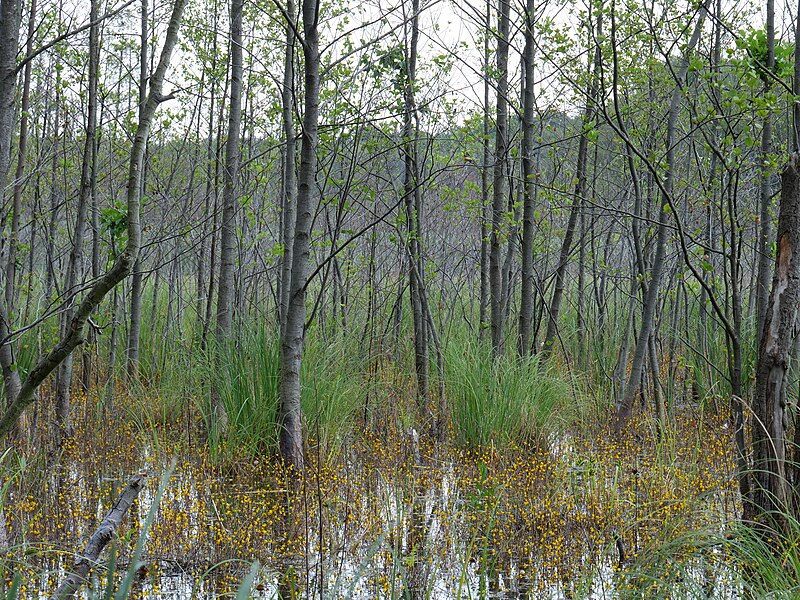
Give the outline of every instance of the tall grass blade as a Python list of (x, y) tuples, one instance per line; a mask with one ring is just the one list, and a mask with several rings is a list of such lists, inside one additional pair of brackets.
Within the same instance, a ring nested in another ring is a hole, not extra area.
[(237, 590), (237, 600), (247, 600), (250, 596), (254, 583), (259, 571), (260, 565), (258, 561), (255, 561), (251, 566), (247, 576), (242, 581)]

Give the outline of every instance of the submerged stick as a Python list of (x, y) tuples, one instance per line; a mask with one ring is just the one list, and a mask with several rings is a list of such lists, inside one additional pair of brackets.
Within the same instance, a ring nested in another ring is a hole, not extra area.
[(88, 575), (91, 569), (97, 562), (99, 555), (112, 538), (122, 519), (143, 487), (146, 477), (140, 474), (133, 477), (128, 483), (115, 504), (100, 524), (88, 541), (83, 554), (79, 555), (73, 567), (66, 578), (53, 594), (52, 598), (60, 600), (72, 598), (74, 594), (87, 580)]

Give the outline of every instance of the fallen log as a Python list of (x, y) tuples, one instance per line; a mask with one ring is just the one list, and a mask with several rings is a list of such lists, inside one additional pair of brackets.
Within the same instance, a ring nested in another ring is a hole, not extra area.
[(112, 508), (105, 517), (87, 543), (83, 553), (78, 556), (71, 570), (53, 594), (52, 598), (60, 600), (70, 599), (87, 580), (90, 571), (97, 563), (99, 555), (112, 538), (122, 519), (144, 486), (146, 476), (139, 474), (130, 479), (127, 485)]

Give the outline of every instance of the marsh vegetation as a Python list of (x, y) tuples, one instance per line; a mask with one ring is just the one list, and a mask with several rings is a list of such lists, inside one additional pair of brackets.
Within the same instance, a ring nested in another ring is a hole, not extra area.
[(169, 1), (0, 0), (0, 562), (4, 597), (347, 598), (793, 598), (800, 595), (798, 352), (800, 264), (800, 7), (744, 0), (626, 3), (613, 0)]

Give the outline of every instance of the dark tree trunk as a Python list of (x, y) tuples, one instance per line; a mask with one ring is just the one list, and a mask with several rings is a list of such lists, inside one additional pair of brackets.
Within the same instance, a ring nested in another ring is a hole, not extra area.
[[(771, 185), (772, 173), (770, 155), (772, 148), (772, 110), (765, 110), (762, 122), (762, 134), (760, 156), (759, 219), (758, 252), (756, 290), (756, 331), (762, 331), (767, 310), (767, 301), (769, 290), (770, 241), (771, 217), (770, 210), (772, 190)], [(766, 63), (759, 72), (763, 83), (763, 93), (765, 97), (770, 93), (773, 82), (773, 74), (775, 66), (775, 53), (774, 0), (766, 0)]]
[[(21, 0), (0, 0), (0, 198), (5, 187), (9, 170), (15, 123), (14, 105), (17, 79), (16, 68), (16, 58), (19, 40), (21, 13)], [(16, 368), (12, 344), (9, 339), (11, 319), (11, 307), (7, 305), (7, 298), (12, 295), (13, 282), (5, 281), (6, 289), (2, 297), (3, 305), (0, 309), (0, 339), (9, 341), (0, 345), (0, 365), (2, 369), (7, 403), (11, 403), (18, 394), (21, 385), (19, 373)]]
[(404, 199), (407, 230), (407, 248), (409, 267), (410, 306), (413, 324), (415, 367), (417, 378), (418, 401), (421, 409), (426, 410), (430, 404), (428, 343), (427, 326), (423, 308), (424, 271), (421, 267), (421, 192), (419, 188), (419, 171), (417, 161), (417, 132), (414, 121), (416, 112), (414, 91), (419, 30), (418, 24), (419, 0), (412, 0), (411, 34), (407, 55), (405, 79), (404, 100), (403, 156), (404, 160)]
[(782, 186), (777, 236), (777, 253), (771, 293), (767, 304), (764, 325), (760, 338), (753, 409), (755, 420), (752, 431), (754, 485), (752, 489), (752, 517), (760, 520), (779, 511), (788, 510), (789, 492), (786, 467), (787, 390), (790, 359), (796, 334), (798, 311), (800, 307), (800, 233), (800, 154), (794, 153), (782, 174)]
[(296, 17), (296, 8), (294, 0), (287, 0), (286, 5), (286, 43), (283, 84), (281, 91), (283, 125), (285, 141), (283, 152), (281, 230), (281, 236), (283, 251), (279, 284), (279, 321), (282, 329), (284, 327), (289, 301), (293, 255), (293, 243), (296, 214), (297, 177), (296, 170), (296, 152), (294, 114), (294, 65), (295, 33), (293, 28)]

